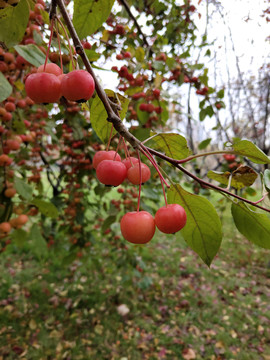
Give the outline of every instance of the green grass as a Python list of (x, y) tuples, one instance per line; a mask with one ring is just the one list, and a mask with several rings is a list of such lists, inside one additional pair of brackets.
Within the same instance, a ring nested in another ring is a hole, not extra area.
[[(142, 248), (128, 245), (121, 240), (116, 242), (105, 238), (99, 239), (83, 258), (66, 267), (62, 265), (58, 255), (51, 250), (49, 261), (41, 263), (32, 255), (31, 251), (10, 246), (0, 259), (0, 355), (4, 359), (29, 359), (33, 360), (58, 359), (113, 359), (117, 360), (166, 359), (213, 359), (266, 360), (270, 358), (270, 283), (269, 252), (253, 246), (236, 233), (229, 219), (228, 213), (224, 214), (225, 227), (223, 244), (210, 269), (186, 246), (180, 235), (164, 237), (157, 234), (152, 242)], [(116, 311), (120, 304), (125, 304), (130, 312), (123, 317)]]

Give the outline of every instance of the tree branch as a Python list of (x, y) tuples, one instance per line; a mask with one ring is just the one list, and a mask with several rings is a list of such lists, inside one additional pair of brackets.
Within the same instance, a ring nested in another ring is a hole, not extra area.
[(140, 26), (137, 21), (135, 17), (132, 13), (130, 8), (126, 1), (127, 0), (119, 0), (119, 1), (123, 6), (127, 12), (130, 17), (133, 21), (139, 33), (143, 38), (143, 40), (146, 46), (149, 48), (150, 52), (151, 54), (152, 52), (152, 50), (150, 45), (145, 35), (142, 31)]
[[(265, 208), (255, 203), (230, 192), (225, 189), (207, 182), (199, 178), (180, 165), (178, 160), (173, 159), (159, 152), (144, 145), (127, 130), (117, 113), (117, 110), (112, 108), (112, 106), (108, 97), (98, 80), (84, 51), (83, 47), (74, 27), (65, 6), (63, 0), (51, 0), (56, 2), (59, 8), (74, 44), (77, 53), (81, 58), (87, 70), (92, 76), (94, 80), (96, 92), (103, 103), (108, 116), (108, 121), (112, 123), (117, 132), (125, 139), (129, 142), (134, 149), (140, 149), (143, 153), (148, 152), (159, 157), (160, 158), (165, 160), (173, 165), (188, 176), (196, 181), (201, 185), (205, 187), (210, 188), (233, 197), (270, 213), (270, 209)], [(126, 2), (124, 0), (120, 0), (122, 4)], [(53, 6), (50, 8), (55, 11), (55, 7)], [(50, 14), (50, 18), (54, 16), (51, 12)]]
[(91, 75), (94, 79), (96, 92), (103, 103), (106, 111), (108, 115), (108, 121), (113, 123), (114, 127), (120, 135), (124, 137), (135, 149), (140, 145), (140, 141), (133, 136), (127, 129), (123, 124), (119, 116), (115, 113), (108, 97), (98, 80), (84, 51), (83, 47), (74, 27), (68, 14), (63, 0), (55, 0), (58, 6), (62, 16), (68, 29), (76, 50), (76, 52), (81, 58), (87, 70)]

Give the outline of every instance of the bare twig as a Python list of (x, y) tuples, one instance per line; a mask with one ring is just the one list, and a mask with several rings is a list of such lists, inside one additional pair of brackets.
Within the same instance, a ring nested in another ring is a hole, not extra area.
[(127, 0), (119, 0), (119, 1), (123, 6), (127, 12), (130, 17), (133, 21), (140, 35), (141, 35), (146, 46), (149, 48), (151, 54), (152, 50), (151, 47), (145, 35), (141, 29), (141, 28), (132, 12), (129, 6), (126, 1)]

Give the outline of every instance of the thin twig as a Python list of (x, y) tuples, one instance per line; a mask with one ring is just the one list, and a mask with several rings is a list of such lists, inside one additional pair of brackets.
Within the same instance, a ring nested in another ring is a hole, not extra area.
[(152, 50), (150, 45), (145, 35), (141, 29), (140, 25), (138, 24), (137, 20), (133, 14), (129, 6), (126, 1), (127, 0), (119, 0), (119, 1), (123, 6), (127, 12), (130, 17), (133, 21), (139, 33), (143, 38), (143, 40), (145, 44), (149, 49), (150, 53), (152, 53)]

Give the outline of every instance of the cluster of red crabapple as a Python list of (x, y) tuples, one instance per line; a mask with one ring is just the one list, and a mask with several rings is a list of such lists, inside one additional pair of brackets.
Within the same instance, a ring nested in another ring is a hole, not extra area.
[[(65, 75), (59, 66), (53, 63), (46, 64), (38, 67), (37, 72), (28, 76), (25, 82), (25, 89), (28, 96), (36, 103), (50, 103), (57, 102), (62, 97), (69, 101), (84, 102), (91, 98), (95, 89), (95, 84), (91, 75), (86, 70), (74, 70)], [(138, 207), (137, 211), (129, 212), (122, 217), (120, 224), (122, 235), (129, 242), (137, 244), (143, 244), (147, 243), (154, 237), (156, 225), (161, 232), (168, 234), (174, 233), (182, 229), (186, 223), (186, 213), (183, 207), (177, 204), (172, 204), (161, 207), (156, 213), (155, 218), (149, 213), (145, 211), (139, 211), (139, 206), (140, 196), (139, 194)], [(151, 173), (149, 167), (138, 159), (129, 157), (122, 161), (120, 155), (114, 151), (98, 151), (93, 158), (93, 166), (96, 170), (96, 174), (99, 181), (105, 185), (110, 186), (117, 186), (123, 183), (126, 178), (134, 185), (140, 185), (150, 179)], [(143, 111), (148, 111), (148, 109), (140, 109)]]
[[(122, 236), (129, 242), (136, 244), (144, 244), (149, 242), (154, 236), (156, 227), (163, 233), (170, 234), (177, 232), (185, 226), (186, 222), (186, 213), (183, 207), (177, 204), (172, 204), (164, 206), (158, 209), (154, 218), (148, 211), (139, 211), (139, 203), (140, 199), (138, 199), (138, 206), (137, 211), (132, 211), (125, 214), (122, 218), (120, 224)], [(151, 175), (149, 167), (137, 158), (128, 156), (126, 159), (122, 160), (119, 154), (112, 150), (110, 151), (99, 151), (94, 155), (93, 162), (93, 166), (96, 170), (96, 176), (101, 183), (107, 186), (118, 186), (126, 179), (134, 185), (140, 185), (150, 179)]]

